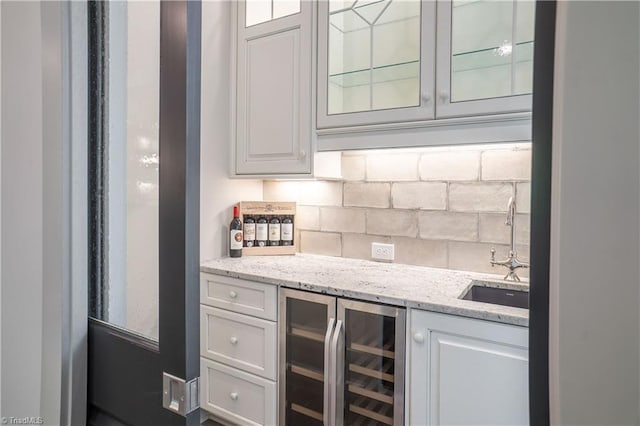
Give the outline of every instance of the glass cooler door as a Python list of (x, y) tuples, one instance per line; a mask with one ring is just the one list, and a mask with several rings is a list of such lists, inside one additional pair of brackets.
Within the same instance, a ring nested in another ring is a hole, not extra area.
[(280, 306), (280, 415), (279, 424), (287, 426), (298, 426), (302, 425), (317, 426), (327, 425), (330, 380), (327, 380), (330, 359), (329, 342), (335, 322), (336, 298), (294, 290), (280, 289)]
[(387, 425), (394, 426), (403, 424), (404, 412), (405, 309), (340, 299), (338, 299), (338, 319), (343, 322), (344, 336), (338, 350), (338, 369), (342, 371), (336, 376), (336, 396), (338, 414), (336, 425)]

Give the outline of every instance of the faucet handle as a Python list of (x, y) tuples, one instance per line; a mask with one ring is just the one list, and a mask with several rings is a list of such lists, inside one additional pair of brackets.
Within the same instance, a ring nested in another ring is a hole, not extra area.
[(494, 266), (495, 258), (496, 251), (495, 248), (491, 248), (491, 257), (492, 267)]

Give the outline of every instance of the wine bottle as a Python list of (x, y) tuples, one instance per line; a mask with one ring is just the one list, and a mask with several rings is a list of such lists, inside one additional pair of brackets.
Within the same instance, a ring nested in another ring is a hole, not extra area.
[(268, 228), (269, 234), (269, 246), (280, 246), (281, 231), (281, 227), (280, 220), (277, 216), (273, 216), (269, 222)]
[(256, 225), (256, 243), (259, 247), (263, 247), (267, 245), (268, 235), (268, 226), (266, 218), (262, 216), (258, 218)]
[(243, 238), (242, 223), (239, 218), (239, 207), (234, 205), (233, 212), (233, 219), (230, 224), (230, 240), (229, 238), (230, 257), (242, 257)]
[(283, 246), (289, 246), (293, 245), (293, 222), (291, 216), (286, 216), (282, 219), (281, 228), (281, 240)]
[(255, 243), (256, 235), (256, 226), (255, 219), (251, 216), (245, 216), (244, 221), (244, 247), (253, 247)]

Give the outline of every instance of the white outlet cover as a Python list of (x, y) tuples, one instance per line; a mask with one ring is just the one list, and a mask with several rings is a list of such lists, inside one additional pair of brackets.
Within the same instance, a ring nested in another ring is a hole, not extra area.
[(372, 259), (379, 260), (393, 261), (395, 257), (395, 248), (394, 244), (377, 243), (373, 242), (371, 248), (371, 255)]

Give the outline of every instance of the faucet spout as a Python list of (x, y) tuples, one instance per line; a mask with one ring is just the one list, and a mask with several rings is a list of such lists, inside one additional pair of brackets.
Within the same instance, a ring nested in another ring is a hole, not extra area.
[(508, 199), (507, 212), (507, 216), (505, 225), (511, 227), (510, 246), (509, 256), (504, 261), (495, 261), (495, 254), (496, 252), (494, 248), (491, 249), (491, 260), (490, 262), (492, 267), (497, 265), (506, 267), (510, 270), (504, 278), (506, 280), (521, 281), (515, 271), (520, 268), (528, 268), (530, 265), (519, 260), (517, 256), (516, 243), (516, 231), (515, 218), (516, 204), (513, 196)]

